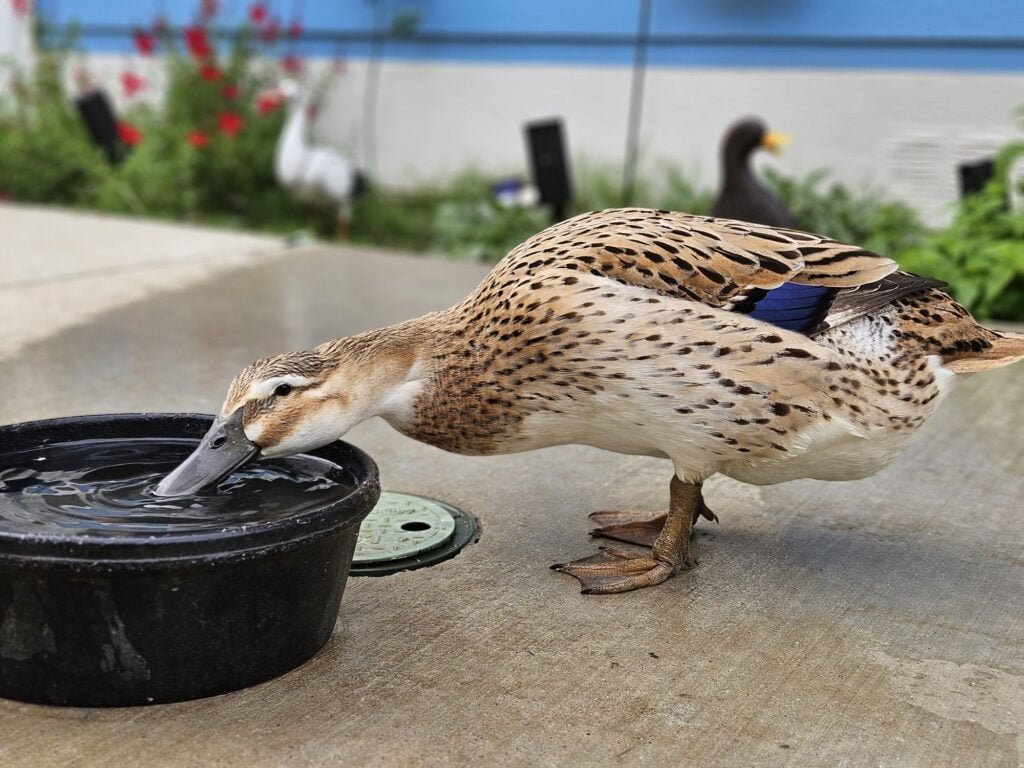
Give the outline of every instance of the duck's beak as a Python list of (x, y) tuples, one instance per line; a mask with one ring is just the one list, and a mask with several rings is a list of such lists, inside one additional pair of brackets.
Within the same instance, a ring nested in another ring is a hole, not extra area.
[(761, 141), (761, 147), (775, 153), (779, 152), (782, 148), (789, 144), (791, 140), (791, 136), (787, 133), (770, 131), (764, 134)]
[(245, 436), (242, 421), (242, 409), (238, 408), (231, 416), (217, 418), (194, 452), (160, 482), (154, 492), (157, 496), (180, 496), (193, 494), (208, 486), (215, 484), (256, 456), (260, 448)]

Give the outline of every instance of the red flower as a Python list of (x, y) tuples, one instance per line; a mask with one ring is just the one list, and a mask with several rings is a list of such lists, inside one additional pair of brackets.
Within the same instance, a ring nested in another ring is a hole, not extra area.
[(210, 56), (213, 52), (208, 39), (205, 29), (201, 26), (193, 25), (185, 28), (184, 33), (185, 44), (190, 53), (197, 58), (205, 58)]
[(290, 75), (295, 75), (300, 73), (302, 68), (302, 63), (300, 59), (293, 54), (289, 54), (281, 58), (280, 64), (283, 70)]
[(280, 27), (279, 22), (275, 19), (269, 20), (259, 28), (259, 35), (262, 42), (269, 45), (275, 42), (280, 31)]
[(287, 36), (292, 39), (296, 39), (302, 35), (302, 26), (300, 20), (294, 19), (289, 25), (287, 29)]
[(221, 72), (216, 66), (209, 64), (204, 64), (198, 68), (198, 73), (201, 79), (208, 82), (213, 82), (219, 80), (221, 76)]
[(125, 97), (129, 98), (133, 97), (146, 86), (146, 80), (132, 72), (124, 72), (121, 76), (121, 83)]
[(156, 40), (154, 35), (143, 30), (135, 29), (132, 34), (135, 46), (138, 52), (143, 55), (151, 55), (155, 52)]
[(235, 84), (230, 83), (223, 86), (221, 91), (223, 96), (226, 100), (232, 101), (238, 98), (239, 94), (239, 87)]
[(139, 143), (142, 138), (141, 132), (133, 125), (124, 121), (118, 121), (117, 126), (118, 136), (121, 142), (128, 146), (133, 146)]
[(256, 102), (256, 106), (257, 112), (261, 115), (266, 115), (278, 108), (282, 101), (281, 94), (275, 90), (266, 91), (258, 95)]
[(217, 130), (230, 137), (235, 137), (243, 127), (243, 120), (241, 116), (235, 113), (225, 112), (218, 115), (217, 122)]
[(267, 16), (267, 8), (266, 3), (258, 2), (250, 5), (248, 12), (249, 18), (255, 25), (261, 25), (265, 20)]
[(201, 21), (206, 22), (211, 20), (219, 13), (219, 4), (218, 0), (201, 0), (199, 13)]
[(24, 17), (28, 15), (31, 7), (30, 0), (11, 0), (13, 10), (15, 15)]
[(204, 132), (196, 130), (192, 130), (186, 135), (186, 139), (193, 147), (200, 148), (206, 147), (209, 142), (209, 136)]

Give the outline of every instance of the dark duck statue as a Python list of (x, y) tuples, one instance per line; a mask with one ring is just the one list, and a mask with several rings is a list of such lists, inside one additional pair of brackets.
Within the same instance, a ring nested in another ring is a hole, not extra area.
[(734, 219), (776, 227), (796, 228), (796, 222), (783, 203), (758, 181), (750, 166), (750, 157), (756, 149), (763, 148), (776, 153), (788, 139), (785, 134), (770, 132), (761, 120), (749, 117), (736, 123), (726, 132), (722, 145), (722, 178), (720, 190), (710, 212), (715, 217)]

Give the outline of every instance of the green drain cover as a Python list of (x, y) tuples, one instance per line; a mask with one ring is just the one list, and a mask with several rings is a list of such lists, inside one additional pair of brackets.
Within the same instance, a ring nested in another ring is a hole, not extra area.
[(416, 495), (387, 491), (382, 493), (377, 505), (361, 524), (351, 570), (352, 575), (381, 575), (433, 565), (454, 556), (460, 549), (476, 538), (477, 527), (473, 518), (464, 512), (437, 500)]

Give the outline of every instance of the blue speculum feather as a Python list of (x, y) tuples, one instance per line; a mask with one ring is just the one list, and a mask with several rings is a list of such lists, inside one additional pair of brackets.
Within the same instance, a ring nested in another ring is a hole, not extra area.
[(792, 283), (786, 283), (781, 286), (766, 292), (764, 296), (755, 302), (748, 314), (752, 317), (788, 330), (803, 332), (810, 331), (823, 320), (831, 305), (836, 289), (832, 288)]

